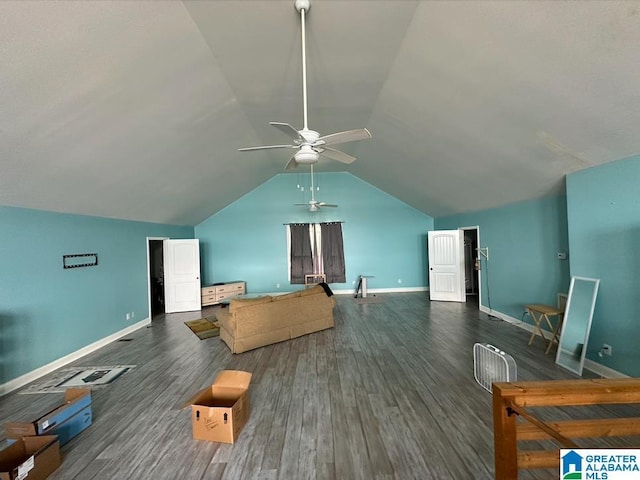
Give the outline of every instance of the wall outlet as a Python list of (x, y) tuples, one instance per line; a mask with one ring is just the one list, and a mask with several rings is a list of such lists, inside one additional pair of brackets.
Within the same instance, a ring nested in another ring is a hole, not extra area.
[(126, 320), (130, 320), (131, 318), (131, 314), (127, 312), (125, 316)]
[(397, 282), (399, 284), (403, 283), (402, 282), (402, 279), (398, 279)]
[(605, 344), (603, 344), (602, 348), (602, 352), (604, 355), (611, 356), (612, 354), (612, 349), (611, 345)]
[(277, 283), (276, 285), (276, 289), (277, 287), (279, 290), (280, 286), (280, 283)]

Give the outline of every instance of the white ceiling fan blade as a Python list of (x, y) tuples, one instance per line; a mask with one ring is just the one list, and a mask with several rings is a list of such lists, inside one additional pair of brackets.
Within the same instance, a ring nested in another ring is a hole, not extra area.
[(363, 140), (372, 138), (371, 133), (366, 129), (358, 129), (340, 132), (320, 137), (316, 143), (319, 145), (333, 145), (355, 141), (359, 140)]
[(285, 170), (290, 171), (290, 170), (294, 170), (297, 168), (298, 164), (298, 163), (296, 160), (295, 156), (296, 155), (292, 156), (288, 162), (285, 167)]
[(298, 148), (298, 146), (296, 145), (272, 145), (268, 146), (263, 146), (247, 147), (238, 149), (238, 151), (245, 151), (264, 150), (268, 149), (289, 148)]
[(322, 147), (320, 153), (322, 155), (332, 159), (346, 164), (350, 164), (356, 160), (356, 157), (350, 155), (341, 151), (331, 148), (326, 147)]
[(321, 202), (317, 204), (319, 207), (338, 207), (338, 205), (336, 204), (329, 204), (322, 202)]
[(287, 123), (279, 122), (269, 122), (269, 124), (277, 128), (288, 136), (295, 140), (301, 141), (303, 140), (300, 135), (298, 131), (291, 125)]

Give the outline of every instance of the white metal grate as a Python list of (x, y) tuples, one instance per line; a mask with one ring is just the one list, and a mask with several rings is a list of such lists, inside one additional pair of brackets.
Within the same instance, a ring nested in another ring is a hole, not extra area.
[(474, 366), (474, 376), (476, 381), (484, 388), (491, 393), (492, 389), (492, 383), (497, 382), (508, 382), (515, 381), (517, 376), (517, 370), (515, 361), (512, 356), (489, 344), (476, 343), (473, 348)]

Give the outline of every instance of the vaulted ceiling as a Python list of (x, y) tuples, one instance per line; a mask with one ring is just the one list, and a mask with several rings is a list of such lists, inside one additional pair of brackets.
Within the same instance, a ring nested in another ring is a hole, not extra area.
[[(283, 170), (292, 152), (288, 150), (241, 153), (236, 150), (245, 146), (287, 143), (289, 139), (267, 122), (280, 121), (302, 128), (300, 20), (292, 0), (222, 1), (31, 1), (0, 1), (0, 204), (126, 219), (195, 225)], [(320, 160), (318, 171), (348, 171), (433, 217), (492, 207), (561, 192), (566, 173), (640, 153), (640, 2), (313, 0), (307, 19), (309, 127), (323, 134), (366, 126), (374, 138), (344, 145), (343, 150), (359, 158), (352, 165)]]

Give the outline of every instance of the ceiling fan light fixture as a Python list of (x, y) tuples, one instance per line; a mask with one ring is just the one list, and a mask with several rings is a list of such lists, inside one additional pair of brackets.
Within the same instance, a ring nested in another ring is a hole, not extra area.
[(294, 155), (295, 161), (299, 164), (313, 164), (317, 162), (319, 158), (319, 153), (312, 149), (312, 147), (308, 145), (303, 145), (298, 152)]

